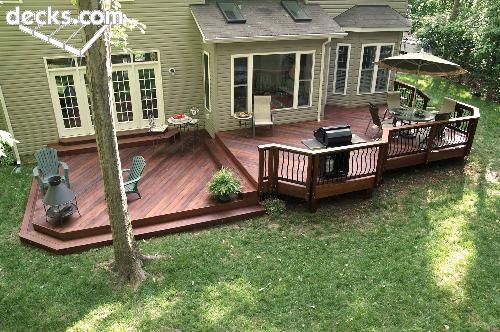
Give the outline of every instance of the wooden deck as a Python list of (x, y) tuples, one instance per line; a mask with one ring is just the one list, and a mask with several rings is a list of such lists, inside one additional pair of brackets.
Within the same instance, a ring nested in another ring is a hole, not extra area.
[[(217, 133), (216, 139), (221, 145), (225, 147), (227, 152), (242, 165), (250, 177), (258, 182), (259, 164), (259, 153), (257, 147), (261, 145), (273, 143), (306, 149), (301, 140), (313, 138), (313, 131), (319, 127), (346, 124), (351, 126), (352, 133), (357, 135), (368, 142), (373, 140), (372, 136), (376, 133), (376, 129), (369, 129), (365, 136), (365, 131), (370, 119), (370, 115), (367, 107), (352, 108), (326, 107), (325, 114), (325, 119), (320, 122), (314, 121), (297, 123), (275, 126), (273, 130), (266, 127), (260, 127), (256, 129), (256, 136), (252, 137), (251, 129), (242, 129)], [(381, 105), (380, 110), (382, 116), (384, 108)]]
[[(258, 203), (256, 185), (227, 160), (224, 160), (210, 144), (209, 135), (199, 135), (196, 145), (190, 144), (182, 137), (174, 143), (170, 142), (159, 145), (119, 149), (124, 169), (128, 167), (133, 155), (143, 155), (147, 163), (139, 188), (143, 197), (139, 199), (135, 194), (128, 195), (129, 211), (136, 236), (142, 238), (166, 233), (255, 216), (263, 213), (263, 208)], [(76, 214), (60, 226), (46, 222), (40, 193), (36, 182), (33, 183), (20, 235), (22, 240), (54, 252), (65, 253), (74, 252), (111, 243), (111, 232), (104, 197), (103, 183), (96, 152), (61, 157), (70, 167), (71, 189), (76, 193), (81, 217)], [(243, 181), (243, 193), (240, 199), (234, 202), (222, 204), (212, 200), (207, 190), (207, 184), (213, 173), (222, 165), (232, 168)]]

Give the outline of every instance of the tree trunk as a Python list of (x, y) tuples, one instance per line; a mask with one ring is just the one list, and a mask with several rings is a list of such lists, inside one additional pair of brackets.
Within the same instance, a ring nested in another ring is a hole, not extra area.
[[(112, 80), (110, 33), (108, 29), (104, 36), (99, 38), (86, 54), (87, 65), (86, 70), (90, 86), (95, 132), (97, 148), (104, 185), (105, 195), (112, 232), (113, 244), (115, 260), (114, 265), (120, 283), (129, 283), (136, 287), (145, 278), (141, 258), (137, 249), (128, 212), (127, 200), (124, 188), (115, 127), (113, 119)], [(79, 10), (101, 10), (110, 1), (91, 0), (79, 0)], [(83, 29), (84, 40), (90, 40), (98, 30), (99, 26), (89, 25)]]
[(451, 21), (455, 21), (458, 17), (460, 8), (460, 0), (454, 0), (453, 3), (453, 5), (449, 20)]

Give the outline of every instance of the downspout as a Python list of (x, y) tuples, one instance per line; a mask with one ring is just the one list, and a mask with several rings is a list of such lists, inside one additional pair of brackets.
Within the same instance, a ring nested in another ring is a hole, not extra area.
[[(0, 100), (7, 126), (8, 131), (9, 131), (13, 138), (15, 138), (14, 132), (12, 126), (5, 101), (3, 93), (1, 86), (0, 87)], [(17, 164), (16, 169), (20, 169), (21, 163), (19, 152), (17, 146), (17, 144), (14, 144), (13, 147), (14, 153), (16, 157), (17, 161)]]
[(322, 57), (321, 61), (320, 78), (320, 82), (319, 87), (320, 85), (318, 103), (317, 121), (320, 122), (321, 120), (321, 114), (322, 104), (324, 85), (323, 87), (324, 81), (324, 77), (325, 57), (325, 53), (326, 45), (331, 43), (331, 38), (333, 37), (328, 37), (328, 40), (323, 43), (322, 46), (322, 50), (321, 57)]

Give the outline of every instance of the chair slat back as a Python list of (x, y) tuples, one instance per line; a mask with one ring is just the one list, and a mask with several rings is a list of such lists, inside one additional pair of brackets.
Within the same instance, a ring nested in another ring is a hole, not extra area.
[(443, 99), (443, 103), (439, 112), (440, 113), (451, 113), (455, 112), (456, 102), (456, 101), (446, 97)]
[(254, 116), (256, 122), (263, 121), (271, 121), (271, 96), (254, 96), (254, 112), (253, 116)]
[(369, 109), (372, 120), (372, 122), (380, 128), (382, 128), (382, 123), (379, 114), (378, 106), (371, 103), (369, 105)]
[(401, 106), (401, 92), (399, 91), (391, 91), (387, 93), (387, 104), (389, 109), (402, 107)]
[(132, 162), (128, 176), (126, 181), (132, 181), (138, 179), (142, 174), (146, 164), (145, 159), (141, 156), (134, 156), (132, 160)]
[(37, 162), (39, 170), (45, 175), (54, 174), (58, 174), (59, 170), (59, 163), (58, 159), (57, 150), (50, 148), (43, 148), (35, 153), (35, 158)]

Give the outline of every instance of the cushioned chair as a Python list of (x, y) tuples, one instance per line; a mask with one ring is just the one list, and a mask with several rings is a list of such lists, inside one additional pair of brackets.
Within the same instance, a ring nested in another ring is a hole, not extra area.
[(145, 159), (141, 156), (134, 156), (131, 165), (130, 169), (123, 169), (123, 173), (127, 173), (127, 177), (124, 183), (125, 193), (133, 193), (137, 194), (141, 199), (142, 197), (138, 189), (138, 185), (140, 180), (146, 164)]
[(446, 97), (443, 99), (443, 103), (439, 111), (440, 114), (452, 114), (455, 112), (456, 102), (456, 101)]
[(253, 136), (255, 136), (255, 127), (260, 126), (271, 126), (271, 130), (273, 127), (273, 119), (271, 109), (271, 96), (254, 96), (254, 100), (253, 123)]
[(401, 107), (401, 95), (400, 91), (389, 91), (391, 92), (387, 92), (387, 103), (388, 107), (385, 112), (384, 115), (383, 119), (385, 119), (388, 113), (389, 109), (396, 109)]
[[(68, 188), (70, 187), (69, 174), (69, 168), (67, 164), (58, 160), (57, 150), (48, 147), (40, 150), (35, 153), (34, 156), (37, 163), (37, 166), (33, 168), (33, 174), (39, 185), (39, 189), (44, 196), (49, 185), (48, 182), (49, 178), (57, 175), (61, 176), (62, 180), (67, 186)], [(61, 166), (63, 169), (63, 175), (60, 174), (60, 170)]]

